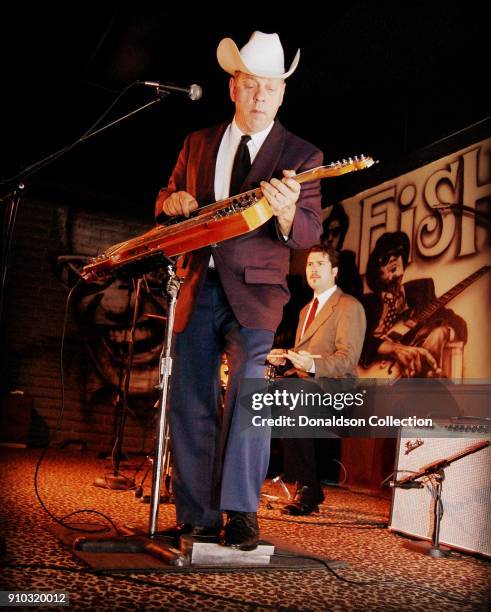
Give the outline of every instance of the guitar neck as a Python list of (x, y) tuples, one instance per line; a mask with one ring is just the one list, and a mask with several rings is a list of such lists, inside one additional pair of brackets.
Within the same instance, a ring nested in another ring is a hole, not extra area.
[(475, 272), (446, 292), (441, 296), (428, 304), (414, 319), (419, 323), (423, 323), (436, 312), (443, 307), (469, 286), (491, 269), (491, 266), (484, 266)]
[(300, 173), (293, 177), (299, 184), (309, 181), (333, 177), (359, 170), (368, 168), (376, 163), (371, 157), (363, 155), (352, 158), (342, 160), (325, 166), (320, 166)]
[(305, 171), (292, 177), (295, 180), (300, 184), (311, 181), (316, 179), (316, 173), (317, 169), (315, 169), (311, 170)]
[[(183, 221), (189, 223), (193, 218), (197, 218), (201, 219), (209, 215), (213, 215), (218, 212), (229, 209), (233, 212), (240, 212), (240, 209), (251, 205), (258, 201), (263, 195), (262, 191), (259, 187), (254, 189), (238, 194), (208, 205), (198, 208), (188, 219), (180, 216), (174, 217), (165, 222), (164, 225), (174, 225)], [(371, 157), (363, 155), (346, 160), (338, 161), (325, 166), (320, 166), (300, 173), (292, 177), (300, 184), (310, 181), (339, 176), (351, 172), (368, 168), (376, 163)]]

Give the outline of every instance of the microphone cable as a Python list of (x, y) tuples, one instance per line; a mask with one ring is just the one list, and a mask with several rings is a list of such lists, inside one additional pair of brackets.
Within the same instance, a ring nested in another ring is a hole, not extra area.
[(471, 605), (479, 605), (484, 602), (473, 602), (469, 600), (452, 596), (445, 592), (441, 592), (429, 587), (421, 586), (413, 583), (390, 579), (372, 580), (363, 580), (359, 581), (346, 578), (334, 570), (325, 559), (312, 555), (274, 553), (276, 557), (281, 558), (303, 559), (315, 561), (321, 564), (336, 578), (344, 583), (356, 586), (380, 586), (385, 585), (398, 586), (411, 589), (420, 590), (427, 592), (456, 603)]
[(96, 510), (90, 509), (83, 509), (72, 512), (60, 518), (56, 517), (47, 507), (44, 502), (39, 491), (38, 479), (40, 467), (50, 448), (50, 445), (60, 429), (63, 418), (65, 406), (64, 355), (64, 348), (69, 309), (72, 298), (75, 292), (81, 285), (84, 281), (81, 277), (77, 282), (70, 290), (67, 296), (65, 308), (60, 348), (60, 357), (59, 364), (61, 391), (61, 401), (59, 413), (52, 434), (48, 434), (48, 440), (36, 464), (34, 475), (34, 489), (36, 497), (41, 507), (44, 511), (53, 521), (69, 530), (86, 533), (106, 533), (110, 531), (109, 527), (99, 523), (86, 523), (86, 525), (91, 525), (95, 526), (100, 525), (100, 529), (85, 529), (78, 527), (74, 527), (69, 523), (64, 522), (66, 519), (75, 515), (84, 513), (89, 514), (94, 514), (103, 518), (109, 523), (118, 535), (121, 535), (117, 527), (110, 517)]

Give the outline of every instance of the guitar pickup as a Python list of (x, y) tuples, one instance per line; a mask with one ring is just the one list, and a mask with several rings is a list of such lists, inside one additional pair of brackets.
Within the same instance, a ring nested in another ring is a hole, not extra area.
[(172, 226), (189, 220), (190, 219), (198, 217), (200, 213), (199, 214), (199, 209), (194, 210), (196, 211), (192, 211), (188, 217), (186, 217), (183, 215), (174, 216), (170, 218), (164, 223), (162, 225), (166, 227), (168, 226)]

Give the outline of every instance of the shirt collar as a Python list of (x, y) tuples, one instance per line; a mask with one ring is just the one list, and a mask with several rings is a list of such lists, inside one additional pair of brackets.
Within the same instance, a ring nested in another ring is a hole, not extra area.
[(328, 289), (317, 295), (316, 293), (313, 298), (317, 297), (319, 306), (318, 307), (318, 311), (322, 308), (332, 295), (333, 295), (337, 288), (337, 285), (334, 285), (334, 286)]
[[(259, 132), (252, 134), (250, 134), (252, 143), (258, 151), (266, 139), (274, 125), (274, 121), (272, 121), (265, 129)], [(244, 134), (237, 125), (236, 121), (235, 116), (231, 124), (231, 136), (233, 140), (240, 141), (240, 139)]]

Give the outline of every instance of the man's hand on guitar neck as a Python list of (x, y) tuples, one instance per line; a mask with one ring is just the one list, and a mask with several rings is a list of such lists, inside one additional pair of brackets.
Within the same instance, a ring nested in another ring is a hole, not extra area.
[(289, 235), (292, 227), (296, 209), (296, 203), (299, 197), (301, 186), (299, 182), (292, 178), (297, 174), (292, 170), (283, 170), (284, 177), (281, 181), (273, 177), (270, 182), (262, 181), (260, 184), (263, 193), (271, 207), (274, 215), (277, 217), (278, 226), (281, 233), (285, 236)]
[(432, 354), (426, 348), (414, 346), (409, 346), (386, 340), (378, 347), (378, 354), (386, 356), (391, 356), (397, 361), (404, 376), (413, 377), (421, 373), (423, 369), (429, 368), (437, 375), (441, 374), (441, 369)]
[(162, 212), (169, 216), (182, 215), (189, 218), (190, 213), (198, 208), (198, 203), (192, 195), (184, 191), (178, 191), (171, 194), (164, 202), (162, 206)]

